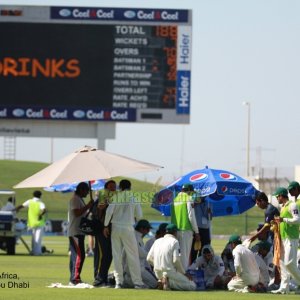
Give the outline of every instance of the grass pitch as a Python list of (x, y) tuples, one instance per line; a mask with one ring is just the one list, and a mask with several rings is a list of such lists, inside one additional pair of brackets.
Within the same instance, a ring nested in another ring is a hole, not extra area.
[[(60, 237), (45, 237), (43, 243), (49, 248), (54, 249), (54, 254), (38, 257), (29, 256), (23, 244), (18, 244), (15, 256), (7, 256), (4, 252), (0, 252), (0, 300), (8, 299), (13, 300), (17, 299), (28, 300), (44, 300), (63, 299), (82, 300), (83, 298), (90, 299), (94, 299), (98, 298), (112, 300), (116, 299), (151, 300), (155, 298), (165, 300), (190, 300), (197, 299), (208, 300), (231, 299), (253, 299), (257, 300), (264, 299), (299, 299), (299, 295), (282, 295), (260, 294), (242, 294), (225, 291), (180, 292), (170, 291), (146, 290), (139, 290), (127, 289), (119, 290), (103, 288), (87, 289), (76, 289), (48, 288), (47, 286), (53, 283), (59, 282), (63, 284), (68, 284), (69, 273), (68, 268), (69, 263), (68, 248), (68, 241), (67, 237), (58, 236)], [(91, 284), (93, 281), (93, 257), (87, 257), (83, 266), (82, 277), (84, 281)], [(214, 240), (213, 245), (217, 253), (220, 253), (226, 242), (225, 240)], [(30, 244), (30, 235), (23, 238)]]

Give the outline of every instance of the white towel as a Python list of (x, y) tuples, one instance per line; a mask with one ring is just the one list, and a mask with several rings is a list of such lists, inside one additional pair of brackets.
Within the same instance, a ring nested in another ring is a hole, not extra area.
[(94, 288), (94, 286), (86, 283), (80, 283), (76, 285), (64, 285), (61, 283), (53, 283), (46, 287), (51, 288), (76, 288), (87, 289)]

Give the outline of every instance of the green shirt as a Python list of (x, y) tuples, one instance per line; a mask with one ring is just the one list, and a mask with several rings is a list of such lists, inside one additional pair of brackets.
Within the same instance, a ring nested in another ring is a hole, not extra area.
[[(285, 222), (280, 222), (280, 234), (282, 239), (298, 239), (299, 237), (299, 224), (289, 224)], [(294, 203), (292, 201), (288, 201), (284, 207), (283, 206), (280, 213), (280, 217), (283, 218), (288, 218), (288, 219), (293, 217), (289, 209), (290, 209), (290, 205)]]
[(297, 199), (296, 201), (296, 205), (298, 206), (299, 213), (300, 211), (300, 199)]
[(173, 204), (171, 208), (171, 223), (172, 223), (177, 226), (178, 229), (183, 231), (188, 230), (193, 230), (188, 215), (187, 202), (191, 201), (191, 195), (190, 197), (187, 193), (181, 192), (176, 196), (176, 197), (173, 202)]
[(43, 215), (41, 219), (39, 219), (40, 213), (41, 215), (40, 202), (38, 201), (30, 200), (28, 210), (28, 227), (32, 228), (37, 227), (41, 227), (45, 225), (45, 216)]

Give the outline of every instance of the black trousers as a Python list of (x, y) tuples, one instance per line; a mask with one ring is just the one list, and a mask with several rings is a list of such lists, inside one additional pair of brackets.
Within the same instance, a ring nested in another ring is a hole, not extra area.
[(108, 273), (112, 260), (112, 251), (111, 240), (110, 236), (107, 238), (103, 236), (102, 229), (95, 237), (94, 259), (94, 279), (97, 280), (107, 283), (107, 279)]
[(190, 256), (191, 262), (192, 263), (193, 263), (195, 259), (199, 256), (201, 256), (201, 252), (204, 245), (211, 244), (210, 229), (208, 228), (209, 229), (200, 228), (198, 227), (199, 232), (200, 236), (201, 243), (201, 247), (200, 251), (195, 251), (194, 248), (195, 239), (193, 239), (192, 247)]

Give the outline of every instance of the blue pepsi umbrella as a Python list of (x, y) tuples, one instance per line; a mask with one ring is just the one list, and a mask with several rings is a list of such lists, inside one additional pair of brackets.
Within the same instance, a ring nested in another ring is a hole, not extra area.
[[(78, 184), (78, 182), (73, 182), (75, 183), (70, 183), (53, 185), (49, 187), (44, 188), (45, 191), (54, 192), (59, 192), (66, 193), (75, 191)], [(94, 190), (99, 190), (104, 188), (105, 181), (103, 180), (94, 180), (90, 182), (91, 184), (91, 189)]]
[(222, 170), (212, 169), (207, 167), (203, 169), (193, 171), (180, 177), (156, 194), (153, 199), (152, 207), (158, 210), (165, 216), (170, 216), (170, 207), (175, 197), (181, 190), (184, 184), (189, 184), (193, 185), (195, 192), (195, 197), (204, 197), (209, 201), (214, 217), (219, 216), (237, 215), (246, 211), (255, 205), (255, 197), (258, 192), (250, 182), (231, 172)]

